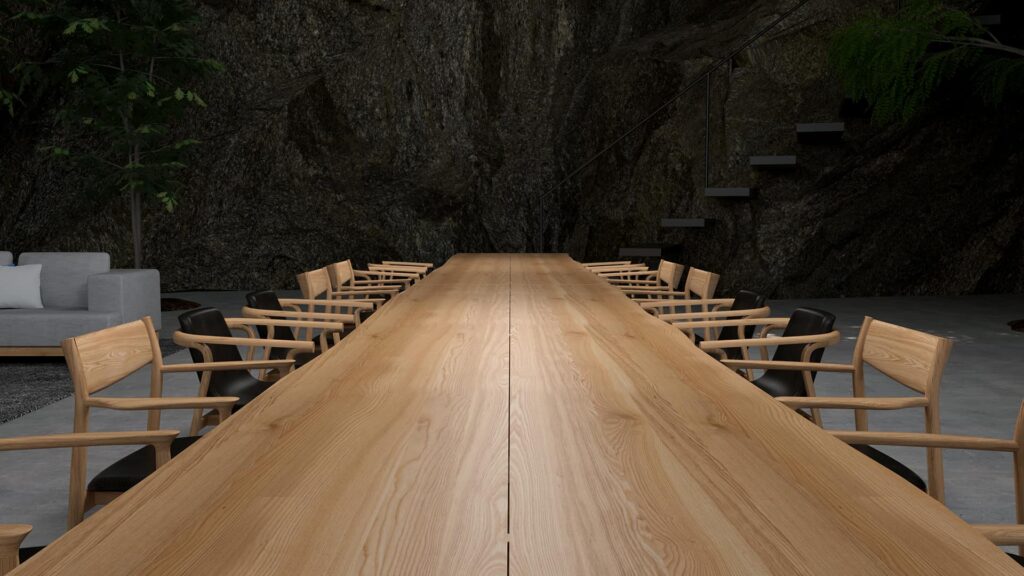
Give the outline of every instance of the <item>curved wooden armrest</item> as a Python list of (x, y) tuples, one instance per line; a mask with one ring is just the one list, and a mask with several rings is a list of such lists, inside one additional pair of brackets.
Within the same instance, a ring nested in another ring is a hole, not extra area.
[[(739, 348), (777, 346), (792, 344), (821, 344), (830, 345), (839, 341), (840, 334), (837, 330), (824, 334), (800, 336), (795, 336), (709, 341), (701, 342), (701, 349), (710, 350), (722, 348)], [(709, 326), (724, 326), (733, 325), (740, 326), (751, 325), (747, 322), (758, 324), (758, 320), (726, 320), (722, 321), (694, 322), (684, 323), (686, 328), (695, 328)]]
[(397, 285), (375, 284), (374, 285), (358, 286), (343, 286), (337, 290), (333, 290), (328, 294), (332, 297), (336, 297), (346, 295), (394, 295), (398, 294), (401, 290)]
[(618, 273), (622, 274), (627, 273), (647, 273), (652, 272), (650, 268), (644, 265), (618, 265), (614, 266), (592, 267), (587, 270), (599, 275), (608, 274), (614, 274)]
[[(234, 325), (244, 325), (269, 327), (304, 328), (323, 328), (339, 330), (344, 330), (345, 324), (341, 322), (335, 322), (320, 320), (303, 320), (281, 319), (261, 317), (248, 317), (244, 318), (236, 318), (226, 319), (230, 328)], [(351, 324), (355, 322), (355, 318), (349, 315), (345, 315)]]
[[(736, 327), (759, 326), (769, 326), (775, 328), (784, 328), (788, 323), (788, 318), (778, 318), (765, 317), (761, 318), (749, 318), (700, 321), (680, 322), (687, 328), (720, 327), (724, 327), (731, 326)], [(747, 339), (741, 341), (751, 341), (755, 339)], [(769, 340), (775, 340), (778, 339), (774, 337)], [(663, 314), (658, 317), (664, 317)]]
[(1024, 525), (1018, 524), (971, 524), (974, 528), (981, 532), (983, 536), (998, 546), (1024, 545)]
[(420, 267), (425, 268), (429, 270), (434, 268), (434, 263), (418, 262), (390, 261), (382, 261), (382, 264), (387, 265), (409, 266)]
[[(623, 278), (603, 276), (609, 283), (615, 286), (625, 287), (627, 290), (630, 285), (651, 286), (657, 286), (659, 281), (656, 278), (654, 274), (646, 274), (642, 277), (632, 278)], [(659, 293), (663, 290), (659, 289)], [(668, 291), (667, 289), (663, 291)]]
[(206, 344), (217, 344), (241, 346), (283, 348), (295, 348), (301, 351), (311, 352), (315, 351), (314, 343), (306, 341), (253, 338), (244, 338), (198, 335), (176, 331), (173, 336), (174, 342), (182, 346), (193, 348), (198, 348)]
[(272, 368), (288, 368), (294, 364), (295, 360), (253, 360), (251, 361), (236, 361), (210, 362), (183, 364), (165, 364), (161, 366), (161, 372), (170, 373), (195, 372), (207, 372), (241, 370)]
[(421, 267), (396, 265), (378, 264), (369, 264), (368, 267), (369, 271), (393, 273), (401, 273), (404, 275), (413, 275), (414, 278), (422, 278), (426, 273), (426, 269)]
[[(410, 273), (383, 271), (359, 270), (353, 270), (353, 273), (356, 278), (363, 278), (370, 282), (390, 282), (394, 283), (401, 282), (407, 284), (419, 277), (417, 273)], [(359, 282), (357, 279), (355, 282)]]
[(792, 408), (847, 409), (896, 410), (902, 409), (927, 406), (929, 401), (923, 396), (915, 397), (878, 397), (874, 398), (856, 397), (826, 397), (816, 396), (814, 397), (778, 397), (777, 400)]
[(180, 434), (178, 430), (155, 430), (152, 431), (92, 432), (85, 432), (4, 438), (0, 439), (0, 451), (44, 449), (77, 447), (164, 444), (168, 444)]
[(833, 363), (800, 362), (792, 361), (750, 360), (731, 360), (727, 359), (722, 361), (724, 365), (734, 368), (741, 368), (789, 370), (825, 372), (854, 373), (856, 368), (852, 365)]
[(1007, 440), (968, 436), (925, 433), (883, 432), (866, 432), (829, 430), (835, 437), (849, 444), (883, 445), (896, 446), (927, 447), (989, 451), (1012, 452), (1017, 451), (1017, 443), (1012, 440)]
[(598, 269), (594, 271), (598, 276), (604, 278), (627, 277), (648, 277), (652, 278), (656, 277), (657, 272), (645, 266), (632, 266), (619, 268), (602, 270)]
[(0, 573), (5, 573), (18, 565), (19, 549), (26, 536), (32, 531), (32, 526), (25, 524), (0, 524)]
[(146, 398), (94, 397), (90, 397), (87, 402), (89, 406), (94, 407), (128, 411), (137, 410), (183, 409), (192, 408), (209, 408), (213, 409), (224, 408), (231, 409), (239, 400), (238, 397), (182, 397)]
[(315, 307), (322, 306), (326, 308), (349, 309), (367, 309), (371, 310), (375, 307), (373, 303), (370, 299), (364, 300), (354, 300), (340, 301), (336, 299), (309, 299), (289, 298), (280, 300), (281, 306), (300, 306)]
[(694, 312), (682, 313), (662, 314), (657, 317), (667, 322), (673, 322), (673, 325), (679, 328), (684, 328), (682, 320), (692, 320), (697, 321), (711, 319), (762, 318), (767, 317), (770, 313), (770, 307), (761, 307), (763, 308), (740, 310), (717, 310), (705, 312)]
[(684, 306), (688, 307), (697, 306), (712, 306), (730, 308), (734, 303), (734, 299), (730, 298), (706, 299), (697, 299), (685, 298), (687, 292), (670, 291), (672, 292), (658, 291), (637, 290), (633, 291), (624, 291), (628, 294), (647, 294), (659, 296), (661, 295), (676, 296), (681, 296), (682, 298), (663, 300), (640, 300), (637, 302), (642, 308), (647, 309), (670, 308)]
[(297, 312), (289, 310), (272, 310), (253, 308), (246, 306), (241, 309), (243, 316), (250, 318), (265, 318), (298, 319), (305, 321), (328, 321), (321, 324), (328, 327), (335, 324), (358, 324), (358, 319), (355, 315), (324, 312)]

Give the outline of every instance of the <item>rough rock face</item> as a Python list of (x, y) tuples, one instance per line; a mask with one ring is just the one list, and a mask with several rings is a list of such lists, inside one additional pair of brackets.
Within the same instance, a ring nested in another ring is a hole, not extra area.
[[(204, 87), (210, 109), (193, 120), (203, 145), (191, 164), (188, 192), (174, 215), (150, 207), (145, 223), (146, 264), (161, 268), (166, 289), (292, 287), (295, 273), (347, 257), (360, 261), (390, 258), (442, 261), (458, 251), (566, 251), (583, 260), (615, 257), (620, 246), (666, 243), (677, 260), (723, 273), (723, 287), (752, 287), (780, 296), (808, 296), (1024, 290), (1024, 140), (1020, 116), (960, 110), (950, 104), (906, 129), (874, 130), (855, 116), (842, 118), (840, 96), (824, 61), (829, 32), (865, 5), (855, 0), (813, 0), (713, 75), (711, 113), (711, 185), (756, 185), (757, 196), (749, 202), (704, 198), (704, 84), (698, 85), (562, 186), (556, 184), (785, 10), (795, 0), (717, 1), (449, 0), (441, 3), (400, 0), (204, 0), (203, 45), (229, 70)], [(0, 248), (17, 251), (49, 249), (108, 250), (122, 266), (131, 261), (126, 200), (88, 200), (74, 193), (76, 178), (40, 161), (32, 150), (48, 129), (42, 118), (2, 128), (7, 145), (0, 149)], [(794, 123), (846, 119), (850, 131), (841, 144), (811, 145), (796, 142)], [(800, 164), (790, 173), (754, 173), (745, 165), (750, 154), (797, 153)], [(667, 216), (713, 218), (706, 229), (662, 232), (658, 221)]]

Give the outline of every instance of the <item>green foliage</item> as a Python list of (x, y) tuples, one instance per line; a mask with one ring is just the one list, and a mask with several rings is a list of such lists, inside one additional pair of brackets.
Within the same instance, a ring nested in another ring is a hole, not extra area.
[(174, 209), (181, 184), (176, 177), (185, 166), (185, 154), (198, 140), (175, 135), (185, 110), (207, 106), (193, 86), (204, 74), (221, 70), (219, 62), (198, 56), (194, 40), (197, 12), (191, 0), (26, 0), (7, 8), (5, 22), (15, 36), (32, 39), (37, 53), (14, 53), (13, 42), (4, 42), (8, 60), (15, 63), (0, 86), (0, 103), (12, 117), (21, 106), (48, 99), (55, 103), (54, 117), (64, 128), (57, 142), (45, 148), (50, 154), (88, 168), (94, 178), (92, 190), (103, 193), (130, 192), (158, 199), (168, 212)]
[(875, 13), (854, 22), (836, 33), (831, 47), (830, 60), (841, 81), (844, 92), (852, 99), (867, 101), (872, 107), (872, 118), (876, 123), (908, 122), (944, 87), (961, 80), (974, 84), (976, 93), (989, 105), (998, 105), (1011, 93), (1024, 88), (1024, 51), (998, 43), (969, 13), (944, 6), (937, 0), (910, 0), (898, 13), (888, 16)]

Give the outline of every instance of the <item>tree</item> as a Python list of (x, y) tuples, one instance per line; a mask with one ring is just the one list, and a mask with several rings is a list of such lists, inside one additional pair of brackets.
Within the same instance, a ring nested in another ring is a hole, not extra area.
[[(0, 102), (13, 116), (22, 103), (58, 94), (53, 116), (64, 129), (55, 142), (43, 148), (51, 155), (88, 169), (90, 191), (102, 194), (127, 194), (131, 203), (134, 266), (142, 267), (142, 202), (147, 198), (156, 198), (166, 211), (174, 211), (182, 184), (177, 178), (185, 166), (185, 153), (199, 141), (180, 134), (179, 123), (187, 109), (207, 106), (193, 85), (207, 73), (223, 69), (216, 60), (198, 57), (194, 36), (199, 13), (190, 0), (24, 0), (7, 16), (15, 35), (32, 38), (42, 56), (14, 54), (13, 85), (0, 88)], [(12, 51), (13, 43), (7, 41), (7, 50)]]
[(1007, 100), (1008, 94), (1024, 90), (1024, 49), (1004, 44), (981, 25), (967, 12), (944, 6), (939, 0), (912, 0), (890, 17), (875, 12), (839, 30), (833, 40), (830, 53), (831, 64), (837, 72), (846, 96), (856, 100), (865, 100), (872, 108), (872, 119), (879, 123), (909, 121), (944, 86), (963, 80), (970, 84), (986, 104), (996, 106)]

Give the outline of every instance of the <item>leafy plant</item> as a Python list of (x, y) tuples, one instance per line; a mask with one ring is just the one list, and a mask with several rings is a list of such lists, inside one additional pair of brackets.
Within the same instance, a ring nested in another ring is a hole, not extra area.
[(156, 198), (166, 211), (174, 211), (182, 185), (177, 177), (186, 166), (185, 153), (199, 141), (182, 135), (179, 124), (186, 110), (207, 106), (193, 85), (205, 74), (223, 69), (216, 60), (199, 57), (194, 38), (198, 13), (191, 0), (24, 0), (8, 18), (16, 34), (34, 38), (43, 55), (20, 54), (11, 72), (16, 83), (6, 89), (0, 84), (0, 102), (12, 116), (23, 102), (59, 95), (53, 116), (65, 130), (58, 132), (58, 140), (44, 148), (53, 156), (86, 168), (92, 176), (90, 190), (102, 194), (126, 193), (131, 198), (133, 241), (136, 267), (141, 267), (141, 208), (144, 198)]
[(1002, 43), (966, 12), (945, 6), (937, 0), (912, 0), (891, 17), (875, 13), (854, 22), (837, 33), (831, 46), (830, 59), (839, 76), (846, 95), (855, 100), (865, 100), (872, 106), (872, 119), (877, 123), (905, 122), (913, 118), (940, 88), (957, 79), (963, 79), (975, 86), (974, 90), (987, 105), (1000, 105), (1010, 93), (1024, 88), (1024, 50)]

